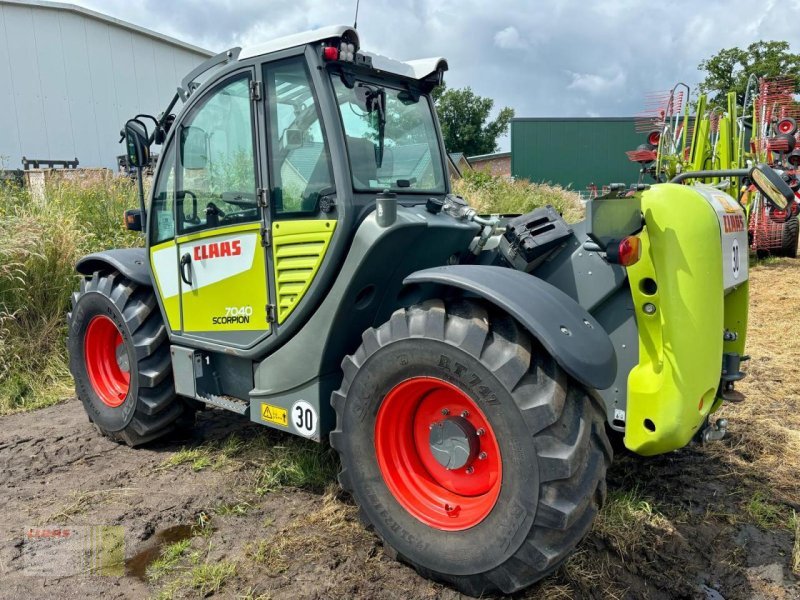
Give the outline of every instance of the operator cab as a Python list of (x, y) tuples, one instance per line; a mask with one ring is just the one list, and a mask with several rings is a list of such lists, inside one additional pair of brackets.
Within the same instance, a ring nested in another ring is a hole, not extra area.
[[(444, 150), (430, 93), (442, 80), (447, 63), (441, 58), (404, 62), (361, 51), (356, 30), (339, 25), (283, 38), (249, 48), (234, 48), (211, 58), (183, 78), (176, 97), (159, 120), (150, 139), (145, 132), (132, 147), (164, 140), (147, 211), (125, 217), (132, 223), (146, 224), (147, 249), (172, 341), (219, 352), (221, 345), (238, 353), (255, 355), (278, 343), (275, 334), (282, 329), (291, 335), (313, 312), (334, 281), (357, 225), (374, 209), (376, 195), (389, 189), (403, 205), (423, 204), (431, 197), (443, 198), (450, 192)], [(168, 115), (179, 98), (185, 104), (178, 116)]]

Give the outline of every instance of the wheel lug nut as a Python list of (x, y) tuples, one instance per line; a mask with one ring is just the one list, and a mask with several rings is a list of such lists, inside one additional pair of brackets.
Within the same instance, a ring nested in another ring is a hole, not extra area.
[(469, 412), (467, 410), (463, 410), (460, 414), (460, 415), (462, 418), (466, 418), (469, 416)]
[(474, 472), (474, 467), (470, 466), (465, 469), (466, 474), (473, 474)]
[(480, 452), (478, 456), (479, 459), (481, 460), (485, 460), (487, 457), (487, 453), (485, 452)]
[(441, 410), (441, 414), (446, 416), (447, 415), (450, 413), (449, 409), (445, 408), (444, 408)]
[(481, 436), (485, 434), (485, 430), (484, 428), (480, 428), (476, 431), (476, 435)]

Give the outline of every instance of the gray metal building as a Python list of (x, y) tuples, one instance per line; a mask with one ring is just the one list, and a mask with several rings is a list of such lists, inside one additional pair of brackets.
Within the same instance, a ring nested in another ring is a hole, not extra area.
[(182, 77), (213, 53), (169, 37), (75, 5), (38, 0), (0, 0), (0, 168), (20, 169), (23, 158), (67, 160), (78, 159), (81, 167), (115, 167), (117, 155), (125, 153), (118, 141), (120, 129), (128, 118), (142, 112), (156, 114), (166, 107)]

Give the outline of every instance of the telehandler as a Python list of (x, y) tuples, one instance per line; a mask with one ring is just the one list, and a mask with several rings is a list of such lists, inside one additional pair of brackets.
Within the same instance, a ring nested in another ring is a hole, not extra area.
[[(318, 441), (328, 438), (342, 460), (339, 480), (391, 553), (426, 575), (473, 595), (520, 590), (555, 570), (585, 536), (606, 495), (605, 472), (613, 457), (609, 435), (623, 436), (626, 448), (645, 456), (673, 451), (695, 440), (720, 439), (725, 427), (709, 418), (726, 399), (738, 399), (748, 311), (747, 235), (742, 207), (714, 187), (665, 183), (628, 192), (617, 187), (588, 204), (586, 221), (569, 225), (550, 206), (516, 217), (482, 216), (450, 191), (443, 142), (430, 94), (441, 82), (448, 63), (442, 58), (402, 62), (364, 51), (354, 28), (339, 25), (287, 37), (250, 48), (235, 48), (208, 60), (184, 78), (175, 97), (159, 118), (141, 115), (127, 122), (123, 132), (131, 165), (146, 165), (153, 142), (162, 146), (149, 198), (125, 216), (129, 228), (145, 232), (146, 248), (108, 250), (81, 258), (76, 268), (83, 277), (68, 317), (70, 365), (80, 400), (101, 434), (135, 447), (190, 424), (198, 405), (234, 411), (258, 423)], [(785, 206), (791, 192), (769, 167), (758, 166), (750, 173), (724, 170), (723, 176), (749, 176), (777, 206)]]

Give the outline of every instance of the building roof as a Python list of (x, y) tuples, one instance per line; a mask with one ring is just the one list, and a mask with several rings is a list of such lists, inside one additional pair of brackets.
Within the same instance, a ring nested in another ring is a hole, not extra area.
[(593, 122), (612, 122), (633, 121), (641, 117), (627, 116), (623, 116), (621, 117), (515, 117), (510, 120), (513, 122)]
[(511, 151), (505, 152), (499, 152), (473, 156), (467, 157), (467, 160), (470, 162), (490, 160), (500, 158), (505, 158), (511, 156)]
[(74, 4), (44, 0), (0, 0), (1, 4), (43, 8), (70, 12), (119, 27), (186, 50), (209, 57), (215, 54), (208, 50), (182, 41), (177, 39), (133, 24)]

